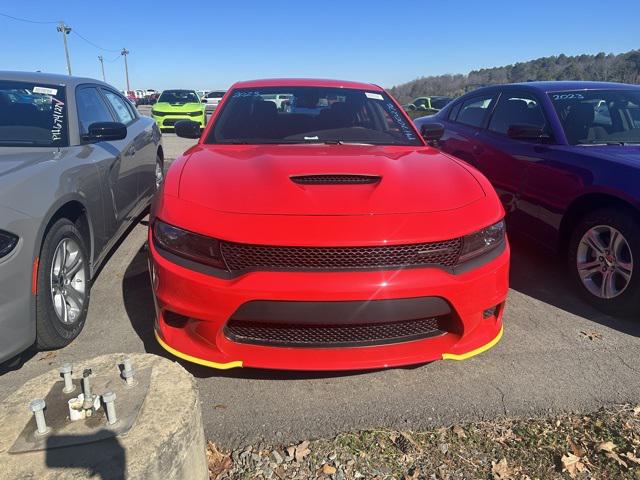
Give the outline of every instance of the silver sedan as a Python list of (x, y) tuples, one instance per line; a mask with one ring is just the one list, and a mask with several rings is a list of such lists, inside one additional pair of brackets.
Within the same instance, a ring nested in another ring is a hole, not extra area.
[(7, 359), (34, 344), (40, 349), (60, 348), (73, 340), (83, 328), (88, 310), (91, 281), (110, 250), (147, 208), (163, 177), (163, 152), (160, 132), (152, 119), (141, 116), (115, 88), (97, 80), (37, 73), (0, 72), (0, 360)]

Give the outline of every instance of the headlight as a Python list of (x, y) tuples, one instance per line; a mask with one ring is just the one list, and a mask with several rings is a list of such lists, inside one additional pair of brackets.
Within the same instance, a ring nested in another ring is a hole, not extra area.
[(10, 253), (14, 249), (18, 242), (18, 237), (8, 232), (0, 230), (0, 258), (4, 257)]
[(199, 116), (203, 115), (203, 111), (198, 111), (196, 112), (189, 112), (188, 115), (191, 116)]
[(154, 240), (158, 246), (178, 256), (217, 268), (226, 270), (226, 266), (222, 257), (220, 249), (220, 242), (216, 239), (184, 230), (165, 223), (159, 220), (155, 220), (153, 228)]
[(503, 244), (505, 237), (505, 224), (503, 220), (495, 224), (469, 235), (463, 237), (463, 244), (461, 253), (459, 258), (459, 262), (463, 262), (483, 254)]
[(152, 109), (152, 115), (155, 116), (164, 116), (165, 114), (166, 113), (155, 110)]

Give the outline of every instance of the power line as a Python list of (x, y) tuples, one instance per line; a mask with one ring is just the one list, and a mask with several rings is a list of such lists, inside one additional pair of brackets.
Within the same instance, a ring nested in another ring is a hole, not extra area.
[(17, 17), (2, 13), (0, 13), (0, 16), (4, 17), (18, 21), (29, 23), (38, 24), (53, 24), (60, 23), (57, 21), (39, 21), (28, 19)]
[(107, 49), (100, 46), (89, 40), (85, 37), (80, 34), (74, 29), (72, 32), (87, 43), (100, 50), (107, 52), (118, 52), (121, 50), (117, 49)]

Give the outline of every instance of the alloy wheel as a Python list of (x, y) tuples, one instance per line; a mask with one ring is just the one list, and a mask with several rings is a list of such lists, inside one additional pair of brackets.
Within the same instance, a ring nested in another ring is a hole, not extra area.
[(79, 245), (72, 238), (64, 238), (59, 243), (54, 252), (50, 273), (51, 293), (54, 310), (59, 320), (64, 324), (71, 324), (77, 321), (83, 309), (86, 299), (85, 260)]
[(629, 285), (633, 271), (633, 256), (628, 242), (619, 230), (607, 225), (598, 225), (591, 228), (583, 235), (578, 246), (576, 260), (579, 276), (585, 288), (593, 295), (602, 299), (612, 299), (623, 293)]
[(156, 190), (159, 189), (164, 177), (164, 174), (162, 164), (160, 161), (157, 161), (155, 167), (155, 180)]

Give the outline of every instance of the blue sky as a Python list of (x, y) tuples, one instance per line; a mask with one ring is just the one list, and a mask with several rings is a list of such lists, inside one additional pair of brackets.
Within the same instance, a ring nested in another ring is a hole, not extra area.
[[(306, 1), (302, 0), (240, 1), (113, 1), (103, 2), (68, 0), (63, 2), (2, 0), (0, 13), (41, 21), (63, 20), (81, 35), (112, 52), (98, 50), (73, 34), (68, 36), (73, 74), (101, 78), (98, 55), (104, 55), (107, 82), (124, 89), (124, 65), (116, 50), (125, 47), (130, 50), (129, 67), (132, 88), (180, 88), (209, 89), (226, 88), (237, 80), (282, 76), (335, 78), (372, 82), (388, 87), (422, 76), (450, 73), (465, 73), (473, 69), (503, 65), (549, 55), (607, 52), (619, 53), (640, 47), (638, 28), (640, 0), (611, 0), (607, 2), (590, 0), (486, 1), (378, 1), (340, 0)], [(0, 69), (66, 73), (62, 39), (54, 24), (29, 24), (0, 17)]]

